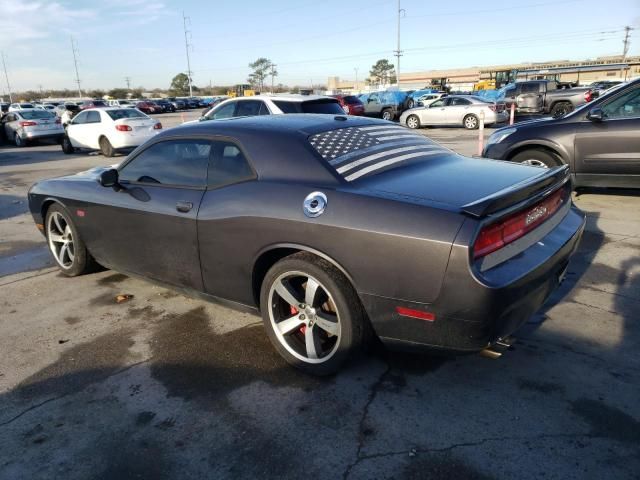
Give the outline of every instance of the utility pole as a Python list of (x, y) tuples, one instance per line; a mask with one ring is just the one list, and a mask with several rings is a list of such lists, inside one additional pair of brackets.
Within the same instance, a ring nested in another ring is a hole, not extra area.
[(79, 99), (81, 99), (83, 95), (82, 96), (81, 84), (78, 69), (77, 58), (76, 45), (74, 41), (73, 36), (71, 36), (71, 43), (74, 62), (76, 77), (76, 82), (78, 87), (78, 91)]
[(274, 78), (277, 74), (276, 67), (278, 65), (271, 63), (270, 66), (271, 86), (271, 94), (275, 93), (274, 92)]
[(189, 93), (191, 98), (193, 96), (192, 81), (191, 77), (192, 73), (190, 65), (189, 47), (193, 46), (189, 44), (188, 38), (188, 34), (190, 33), (187, 29), (187, 20), (189, 20), (189, 17), (186, 17), (183, 10), (183, 23), (185, 40), (185, 44), (187, 64), (188, 68), (187, 73), (189, 85)]
[(354, 67), (355, 75), (355, 82), (354, 89), (355, 91), (359, 91), (358, 84), (358, 67)]
[(399, 88), (400, 82), (400, 57), (402, 56), (401, 43), (401, 17), (406, 14), (406, 10), (401, 8), (401, 0), (397, 0), (397, 7), (398, 8), (397, 15), (397, 48), (394, 55), (397, 57), (396, 74), (396, 80)]
[(7, 71), (5, 57), (4, 52), (2, 52), (2, 59), (5, 76), (9, 97), (10, 103), (13, 103), (11, 88)]
[(127, 86), (127, 90), (131, 90), (130, 83), (131, 85), (131, 77), (127, 76), (125, 77), (124, 78)]
[[(629, 26), (625, 26), (625, 36), (623, 41), (623, 45), (622, 64), (625, 63), (627, 54), (628, 54), (630, 41), (629, 36), (630, 38), (630, 33), (633, 29)], [(624, 65), (621, 68), (621, 79), (626, 80), (626, 70)]]
[(40, 94), (40, 99), (44, 98), (43, 91), (43, 87), (40, 83), (38, 86)]

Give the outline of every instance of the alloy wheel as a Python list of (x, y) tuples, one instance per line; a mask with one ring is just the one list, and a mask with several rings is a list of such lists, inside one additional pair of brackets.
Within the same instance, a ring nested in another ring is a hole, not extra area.
[(419, 123), (418, 119), (415, 115), (411, 115), (407, 120), (407, 126), (412, 129), (416, 129), (419, 127)]
[(468, 129), (475, 129), (477, 125), (477, 121), (476, 117), (472, 116), (467, 116), (464, 121), (465, 123), (465, 127)]
[(383, 112), (382, 113), (382, 119), (385, 120), (391, 120), (391, 114), (388, 110)]
[(64, 216), (58, 212), (53, 212), (49, 217), (47, 227), (47, 237), (50, 249), (56, 261), (62, 268), (67, 269), (72, 268), (75, 256), (73, 234), (70, 225)]
[(528, 159), (521, 162), (522, 164), (532, 166), (543, 168), (548, 168), (548, 167), (545, 163), (540, 160), (536, 159)]
[(308, 363), (317, 364), (325, 362), (335, 354), (340, 343), (341, 331), (340, 314), (330, 293), (317, 279), (303, 272), (296, 271), (282, 273), (271, 285), (268, 298), (269, 304), (269, 318), (277, 339), (288, 352), (298, 359)]

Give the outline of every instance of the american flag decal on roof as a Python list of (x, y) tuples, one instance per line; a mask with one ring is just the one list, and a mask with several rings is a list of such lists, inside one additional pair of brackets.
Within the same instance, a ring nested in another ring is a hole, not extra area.
[(331, 130), (310, 136), (309, 141), (312, 146), (345, 180), (350, 181), (409, 163), (423, 160), (431, 156), (451, 153), (444, 148), (420, 134), (399, 126), (391, 124), (383, 125), (353, 127)]

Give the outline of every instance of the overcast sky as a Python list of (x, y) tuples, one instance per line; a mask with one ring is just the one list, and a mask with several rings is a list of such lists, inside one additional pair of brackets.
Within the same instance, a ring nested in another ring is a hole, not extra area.
[[(295, 84), (323, 83), (332, 75), (353, 79), (357, 67), (360, 80), (378, 58), (386, 58), (395, 62), (392, 51), (396, 48), (396, 0), (273, 0), (269, 1), (193, 0), (96, 0), (0, 0), (0, 50), (4, 51), (12, 90), (74, 87), (74, 70), (70, 39), (72, 33), (77, 43), (80, 75), (83, 89), (125, 87), (125, 77), (131, 77), (132, 86), (167, 88), (175, 74), (186, 69), (182, 11), (189, 17), (192, 68), (195, 85), (243, 83), (249, 72), (248, 63), (263, 55), (277, 64), (280, 75), (276, 82)], [(451, 2), (416, 0), (402, 0), (406, 15), (402, 20), (402, 72), (514, 62), (593, 58), (604, 55), (621, 54), (624, 25), (636, 26), (631, 38), (630, 55), (640, 53), (640, 0), (547, 0), (493, 1), (461, 0)], [(4, 75), (0, 71), (0, 96), (6, 89)]]

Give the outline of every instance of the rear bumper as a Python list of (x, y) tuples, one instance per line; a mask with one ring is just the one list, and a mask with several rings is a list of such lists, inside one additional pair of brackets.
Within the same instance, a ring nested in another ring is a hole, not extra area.
[[(561, 281), (571, 256), (579, 244), (585, 225), (585, 216), (573, 206), (558, 226), (525, 252), (480, 275), (469, 266), (468, 249), (460, 245), (454, 245), (440, 295), (433, 304), (414, 303), (404, 300), (360, 294), (377, 336), (393, 346), (426, 347), (458, 352), (475, 352), (483, 349), (500, 339), (513, 333), (539, 309)], [(395, 311), (398, 306), (431, 313), (435, 316), (433, 322), (401, 316)]]
[(154, 133), (150, 134), (144, 134), (140, 133), (133, 135), (127, 132), (122, 132), (121, 134), (109, 139), (112, 145), (116, 149), (125, 149), (134, 148), (142, 144), (157, 134), (154, 130)]
[(59, 130), (52, 131), (32, 132), (22, 132), (21, 138), (28, 140), (54, 139), (61, 139), (64, 135), (64, 129), (62, 128)]

